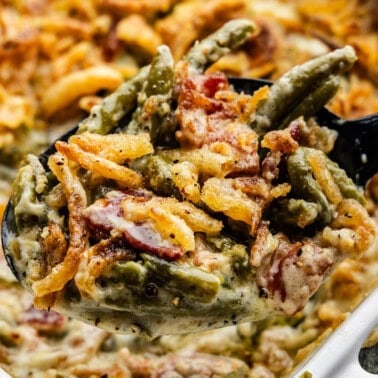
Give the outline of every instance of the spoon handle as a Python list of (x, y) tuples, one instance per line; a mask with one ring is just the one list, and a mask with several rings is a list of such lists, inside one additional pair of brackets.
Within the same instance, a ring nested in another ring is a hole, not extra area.
[(364, 186), (374, 173), (378, 172), (378, 114), (373, 114), (362, 118), (351, 120), (345, 120), (339, 119), (331, 123), (329, 127), (335, 129), (339, 134), (334, 147), (329, 157), (335, 161), (346, 170), (347, 174), (353, 179), (356, 184)]
[(360, 349), (365, 339), (378, 323), (378, 314), (376, 310), (376, 306), (378, 299), (378, 288), (375, 288), (370, 294), (360, 305), (332, 334), (321, 346), (290, 375), (291, 378), (300, 377), (304, 376), (306, 372), (311, 373), (313, 377), (329, 377), (338, 378), (349, 377), (372, 378), (376, 376), (365, 370), (361, 366), (359, 362)]

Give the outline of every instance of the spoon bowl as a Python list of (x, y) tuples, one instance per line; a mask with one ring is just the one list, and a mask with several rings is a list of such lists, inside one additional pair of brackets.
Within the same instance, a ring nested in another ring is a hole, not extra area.
[[(331, 262), (335, 257), (332, 249), (321, 250), (313, 244), (304, 244), (295, 255), (285, 253), (284, 257), (278, 253), (274, 253), (255, 270), (246, 272), (248, 261), (246, 252), (242, 252), (238, 258), (239, 245), (231, 238), (228, 242), (236, 252), (228, 253), (223, 267), (231, 266), (231, 281), (225, 282), (215, 274), (206, 272), (194, 267), (189, 267), (160, 259), (148, 253), (141, 253), (138, 260), (118, 263), (117, 270), (128, 273), (123, 276), (127, 280), (130, 275), (143, 274), (134, 279), (143, 281), (143, 291), (135, 290), (135, 282), (131, 282), (132, 290), (120, 289), (120, 281), (113, 281), (111, 290), (103, 287), (104, 295), (99, 300), (95, 300), (79, 292), (72, 281), (68, 282), (62, 291), (55, 299), (54, 309), (109, 330), (124, 333), (135, 333), (150, 337), (171, 333), (184, 333), (204, 330), (247, 321), (254, 321), (265, 318), (271, 314), (284, 311), (288, 314), (298, 311), (299, 307), (293, 312), (291, 305), (286, 305), (282, 290), (283, 284), (279, 276), (275, 276), (268, 266), (278, 264), (293, 264), (299, 267), (309, 259), (313, 261), (313, 253), (330, 255), (324, 259)], [(2, 226), (2, 242), (7, 262), (17, 279), (30, 290), (25, 272), (15, 260), (15, 250), (12, 244), (19, 235), (13, 201), (10, 200), (5, 211)], [(368, 137), (357, 134), (352, 142), (352, 146), (358, 146), (360, 152), (364, 153), (363, 164), (357, 168), (354, 163), (349, 166), (343, 164), (343, 153), (335, 152), (335, 160), (350, 173), (356, 182), (360, 184), (365, 182), (369, 173), (376, 169), (376, 162), (372, 159), (371, 150), (364, 144)], [(359, 123), (375, 134), (377, 128), (370, 125), (377, 120), (377, 115), (357, 121), (342, 121), (326, 109), (322, 109), (314, 115), (319, 123), (338, 130), (339, 136), (345, 146), (344, 130), (356, 130)], [(237, 92), (251, 93), (270, 82), (259, 80), (231, 78), (230, 83)], [(56, 152), (56, 147), (52, 144), (38, 159), (46, 170), (48, 158)], [(79, 130), (75, 127), (58, 139), (65, 142)], [(279, 235), (277, 245), (285, 245), (290, 243)], [(328, 267), (318, 274), (322, 279), (329, 271)], [(130, 194), (118, 192), (111, 195), (126, 196)], [(271, 289), (266, 289), (263, 284), (267, 280), (266, 285)], [(278, 307), (276, 295), (280, 296)], [(316, 286), (308, 289), (314, 291)], [(348, 131), (349, 139), (352, 131)], [(110, 275), (110, 279), (114, 280), (114, 276)], [(322, 265), (319, 260), (319, 270)]]
[[(350, 120), (345, 120), (337, 116), (326, 108), (321, 108), (314, 116), (318, 123), (338, 132), (338, 136), (333, 149), (330, 155), (331, 159), (339, 164), (355, 182), (358, 185), (364, 186), (374, 173), (378, 172), (378, 160), (375, 153), (378, 149), (378, 114), (369, 115), (361, 118)], [(10, 240), (17, 232), (17, 228), (15, 223), (14, 210), (11, 200), (9, 201), (4, 212), (1, 237), (3, 248), (8, 265), (16, 277), (20, 281), (19, 274), (16, 269), (11, 255), (7, 251), (7, 246)], [(251, 94), (265, 85), (272, 86), (272, 81), (261, 79), (255, 79), (239, 78), (233, 77), (228, 80), (236, 92)], [(46, 169), (49, 156), (56, 152), (55, 141), (38, 157), (42, 164)], [(60, 137), (59, 140), (66, 141), (77, 132), (79, 126), (75, 126)]]

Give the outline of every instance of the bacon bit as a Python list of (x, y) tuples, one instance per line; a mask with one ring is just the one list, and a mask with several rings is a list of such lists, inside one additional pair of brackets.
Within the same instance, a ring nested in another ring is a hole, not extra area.
[(288, 240), (281, 237), (278, 247), (275, 252), (271, 259), (271, 265), (269, 271), (267, 288), (269, 292), (273, 292), (278, 291), (283, 302), (287, 299), (287, 294), (285, 286), (283, 283), (283, 271), (286, 265), (294, 265), (299, 259), (298, 254), (302, 246), (302, 244), (298, 242), (293, 244), (289, 243)]
[(159, 232), (152, 228), (152, 227), (148, 222), (141, 224), (135, 224), (134, 227), (124, 231), (124, 236), (127, 241), (135, 248), (144, 251), (149, 252), (161, 258), (171, 261), (177, 260), (184, 255), (184, 250), (181, 248), (171, 243), (167, 243), (161, 236)]
[(262, 176), (269, 181), (271, 181), (279, 176), (279, 166), (281, 162), (282, 157), (282, 153), (278, 151), (270, 151), (265, 158), (262, 163)]
[(27, 310), (23, 312), (19, 320), (19, 323), (26, 323), (39, 331), (59, 331), (63, 329), (66, 324), (66, 318), (62, 315), (52, 310), (47, 311), (45, 310), (37, 310), (34, 306), (30, 306)]
[(222, 90), (228, 89), (229, 87), (228, 82), (226, 76), (222, 73), (218, 72), (220, 73), (215, 73), (207, 77), (208, 76), (199, 75), (200, 79), (199, 81), (200, 81), (204, 90), (204, 94), (205, 96), (210, 98), (214, 98), (217, 91)]
[(259, 287), (263, 289), (268, 298), (274, 302), (276, 309), (290, 316), (303, 309), (310, 297), (318, 288), (324, 280), (330, 269), (335, 262), (335, 251), (332, 249), (322, 248), (311, 242), (300, 242), (292, 243), (281, 233), (274, 236), (280, 242), (275, 251), (265, 257), (257, 271), (256, 279)]
[(262, 221), (259, 226), (256, 233), (256, 238), (254, 243), (251, 249), (250, 258), (250, 262), (251, 266), (258, 267), (261, 265), (263, 258), (271, 253), (277, 248), (278, 244), (277, 240), (270, 234), (269, 227), (269, 222), (265, 221)]
[(289, 130), (285, 129), (286, 130), (274, 130), (267, 133), (264, 137), (261, 143), (261, 147), (267, 148), (273, 151), (278, 151), (284, 154), (290, 154), (295, 152), (299, 146), (297, 141), (293, 138)]
[(176, 138), (183, 147), (194, 148), (200, 148), (205, 145), (211, 145), (222, 142), (230, 146), (231, 157), (234, 161), (230, 174), (255, 174), (259, 171), (258, 144), (257, 134), (244, 121), (243, 106), (239, 103), (237, 96), (231, 101), (216, 95), (228, 89), (229, 85), (226, 78), (223, 74), (197, 75), (193, 77), (185, 77), (182, 73), (182, 83), (179, 89), (177, 115), (180, 126), (180, 130), (176, 134)]
[[(170, 261), (175, 260), (184, 255), (184, 250), (167, 240), (163, 239), (158, 231), (154, 227), (152, 222), (148, 222), (134, 223), (130, 221), (126, 221), (123, 215), (123, 210), (121, 206), (121, 201), (129, 195), (119, 191), (113, 191), (104, 198), (97, 201), (85, 210), (84, 214), (87, 224), (95, 236), (108, 236), (110, 232), (117, 232), (118, 237), (128, 243), (134, 248), (143, 252), (148, 252)], [(131, 191), (136, 194), (136, 199), (140, 201), (147, 201), (148, 195), (143, 196), (140, 191)]]
[(302, 122), (297, 120), (295, 120), (291, 122), (287, 128), (287, 129), (291, 135), (291, 136), (295, 141), (299, 142), (299, 141), (301, 137), (301, 126)]

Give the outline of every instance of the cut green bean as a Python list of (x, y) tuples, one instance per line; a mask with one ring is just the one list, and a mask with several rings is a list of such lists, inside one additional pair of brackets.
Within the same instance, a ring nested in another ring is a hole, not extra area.
[[(311, 167), (306, 158), (311, 154), (319, 154), (325, 162), (327, 167), (344, 198), (352, 198), (364, 204), (365, 200), (363, 194), (353, 182), (339, 166), (328, 158), (322, 151), (306, 147), (300, 147), (295, 153), (288, 158), (287, 163), (288, 172), (290, 177), (292, 188), (295, 194), (300, 195), (307, 202), (316, 204), (319, 208), (317, 209), (313, 206), (309, 207), (306, 203), (306, 208), (299, 202), (290, 204), (290, 200), (286, 205), (287, 217), (281, 214), (281, 219), (289, 220), (293, 218), (301, 216), (306, 220), (306, 210), (311, 219), (315, 215), (315, 210), (318, 210), (318, 218), (328, 225), (332, 218), (332, 206), (327, 199), (320, 186), (313, 176)], [(303, 215), (299, 210), (303, 207)]]
[(32, 225), (36, 223), (36, 218), (40, 222), (45, 222), (47, 215), (47, 207), (46, 203), (39, 202), (37, 198), (36, 189), (36, 175), (31, 165), (27, 165), (21, 168), (14, 183), (12, 198), (14, 209), (16, 225), (19, 231), (27, 225)]
[[(275, 82), (270, 89), (268, 96), (265, 100), (261, 102), (257, 110), (253, 115), (250, 123), (252, 128), (261, 134), (270, 130), (282, 128), (282, 123), (297, 106), (302, 102), (311, 94), (323, 85), (331, 76), (341, 74), (350, 68), (357, 59), (353, 47), (348, 46), (316, 58), (292, 69)], [(309, 103), (310, 99), (305, 101)]]
[(142, 89), (138, 96), (138, 105), (133, 114), (132, 119), (126, 130), (127, 134), (137, 134), (141, 132), (146, 132), (150, 133), (152, 143), (155, 144), (158, 138), (160, 128), (162, 124), (173, 117), (168, 117), (171, 112), (171, 99), (174, 71), (174, 63), (170, 49), (164, 45), (159, 47), (156, 55), (151, 64), (150, 72)]
[(362, 191), (356, 185), (347, 175), (345, 171), (338, 166), (338, 164), (329, 159), (325, 153), (319, 150), (315, 149), (304, 148), (306, 156), (310, 153), (313, 154), (317, 154), (325, 162), (328, 169), (340, 190), (341, 193), (344, 198), (350, 198), (355, 199), (364, 205), (367, 202)]
[(113, 93), (104, 99), (102, 104), (94, 106), (91, 111), (89, 116), (79, 124), (79, 128), (78, 133), (82, 133), (86, 131), (104, 135), (109, 133), (117, 126), (119, 121), (129, 113), (136, 105), (138, 94), (148, 76), (150, 69), (149, 65), (140, 70), (136, 76), (124, 83)]
[(337, 91), (339, 87), (340, 83), (340, 78), (337, 76), (332, 76), (327, 79), (312, 92), (301, 101), (280, 123), (280, 128), (284, 128), (290, 124), (290, 122), (302, 116), (307, 119), (314, 115), (322, 108), (333, 98)]
[(337, 163), (334, 162), (325, 156), (326, 165), (332, 175), (342, 194), (346, 198), (350, 198), (355, 199), (361, 203), (362, 205), (366, 205), (366, 200), (362, 190), (359, 189), (353, 181), (349, 178), (344, 170), (339, 167)]
[(132, 168), (136, 170), (142, 174), (145, 180), (147, 186), (155, 192), (160, 195), (173, 196), (180, 198), (180, 193), (178, 189), (174, 183), (172, 179), (172, 163), (166, 159), (159, 155), (153, 155), (151, 156), (146, 156), (142, 158), (135, 160), (132, 164)]
[(320, 209), (319, 205), (315, 203), (306, 201), (302, 199), (296, 199), (292, 198), (290, 199), (282, 199), (276, 202), (271, 211), (272, 222), (278, 223), (284, 223), (290, 226), (304, 228), (315, 222), (318, 217)]
[(287, 167), (290, 178), (290, 183), (295, 194), (303, 198), (305, 201), (315, 203), (320, 207), (319, 216), (320, 220), (327, 225), (331, 222), (333, 213), (332, 207), (322, 190), (319, 184), (312, 175), (312, 170), (307, 160), (307, 153), (313, 149), (300, 147), (296, 152), (288, 157), (287, 162)]
[(145, 284), (147, 276), (147, 269), (143, 265), (133, 261), (129, 261), (125, 262), (119, 262), (115, 263), (111, 270), (108, 274), (103, 277), (113, 282), (122, 282), (129, 286), (138, 288), (142, 288)]
[(183, 59), (188, 62), (190, 73), (200, 73), (205, 72), (206, 68), (237, 47), (243, 44), (252, 34), (256, 29), (255, 25), (251, 20), (244, 19), (230, 21), (217, 31), (201, 41), (196, 43), (189, 51)]
[(210, 302), (217, 294), (221, 286), (221, 281), (215, 274), (208, 273), (201, 269), (188, 266), (181, 266), (175, 263), (169, 262), (151, 255), (146, 254), (142, 254), (142, 258), (144, 259), (146, 268), (150, 271), (156, 274), (159, 279), (164, 281), (165, 286), (190, 299), (205, 303)]
[(145, 88), (144, 92), (147, 97), (158, 95), (165, 95), (169, 94), (172, 88), (174, 71), (174, 61), (170, 50), (168, 46), (164, 45), (158, 47), (157, 54), (152, 61), (150, 71), (147, 79)]

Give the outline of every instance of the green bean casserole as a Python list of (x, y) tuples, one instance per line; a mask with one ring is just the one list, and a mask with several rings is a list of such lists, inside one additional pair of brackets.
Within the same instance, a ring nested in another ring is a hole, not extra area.
[[(50, 156), (46, 167), (32, 154), (17, 176), (12, 199), (17, 229), (7, 248), (22, 282), (35, 295), (34, 304), (38, 309), (53, 309), (112, 331), (139, 334), (154, 337), (165, 334), (185, 333), (263, 319), (273, 314), (294, 315), (301, 310), (335, 265), (344, 257), (363, 254), (373, 242), (375, 227), (364, 207), (365, 197), (338, 165), (327, 158), (332, 131), (318, 126), (311, 118), (315, 108), (323, 106), (333, 95), (339, 84), (339, 75), (355, 62), (355, 53), (349, 46), (319, 57), (289, 71), (270, 88), (265, 86), (252, 94), (236, 93), (223, 73), (204, 73), (207, 67), (248, 38), (255, 28), (251, 21), (240, 19), (225, 24), (221, 29), (195, 45), (182, 60), (175, 64), (169, 48), (162, 44), (152, 62), (93, 109), (89, 117), (80, 123), (77, 133), (65, 141), (56, 141), (57, 152)], [(317, 147), (309, 145), (309, 135), (316, 133)]]

